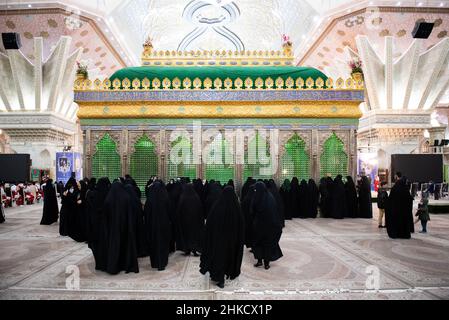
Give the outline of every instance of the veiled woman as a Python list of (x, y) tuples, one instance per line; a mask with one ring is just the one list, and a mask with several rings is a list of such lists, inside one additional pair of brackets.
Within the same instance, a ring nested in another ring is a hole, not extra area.
[(207, 219), (209, 213), (216, 202), (220, 197), (222, 192), (222, 189), (220, 185), (216, 182), (210, 182), (208, 186), (208, 191), (204, 206), (205, 210), (205, 218)]
[(310, 199), (309, 188), (307, 182), (304, 180), (302, 180), (300, 185), (299, 188), (299, 217), (303, 219), (307, 218), (309, 214), (310, 208), (309, 210), (310, 204)]
[(204, 228), (204, 218), (202, 210), (202, 203), (192, 184), (185, 184), (183, 187), (183, 191), (179, 201), (176, 217), (178, 235), (177, 233), (176, 249), (184, 252), (185, 255), (189, 255), (192, 253), (196, 256), (198, 256), (198, 252), (201, 252), (201, 245)]
[(169, 200), (168, 193), (164, 185), (160, 181), (155, 181), (147, 188), (146, 197), (147, 197), (144, 209), (145, 223), (145, 231), (147, 242), (149, 249), (150, 260), (152, 268), (158, 269), (160, 271), (164, 270), (168, 263), (171, 235), (171, 223), (169, 215)]
[(111, 187), (111, 184), (108, 178), (100, 178), (93, 189), (88, 192), (86, 197), (87, 215), (89, 228), (88, 239), (88, 246), (92, 251), (96, 264), (96, 270), (105, 270), (107, 262), (107, 247), (100, 246), (107, 244), (107, 238), (108, 232), (106, 228), (105, 208), (104, 210), (105, 201)]
[(343, 219), (347, 213), (345, 190), (341, 175), (337, 175), (335, 179), (334, 180), (332, 190), (332, 204), (331, 217), (335, 219)]
[(309, 207), (308, 218), (316, 218), (318, 214), (319, 191), (314, 179), (309, 179), (308, 183), (309, 199)]
[(137, 249), (137, 217), (136, 212), (133, 207), (133, 201), (130, 195), (126, 190), (124, 185), (120, 182), (114, 182), (105, 200), (104, 207), (105, 219), (105, 223), (107, 234), (101, 241), (106, 241), (106, 243), (100, 243), (100, 247), (106, 250), (106, 265), (98, 268), (111, 274), (117, 274), (124, 270), (127, 273), (132, 272), (139, 273)]
[(44, 193), (44, 197), (43, 214), (42, 219), (40, 223), (42, 225), (50, 225), (58, 221), (59, 210), (58, 207), (56, 192), (52, 179), (48, 179), (43, 188)]
[(300, 216), (300, 189), (299, 182), (298, 178), (294, 177), (293, 177), (291, 181), (290, 195), (291, 203), (291, 217), (294, 218), (299, 218)]
[(256, 260), (257, 258), (256, 268), (262, 266), (262, 260), (265, 269), (270, 269), (270, 261), (275, 261), (283, 256), (279, 243), (282, 233), (282, 227), (277, 213), (276, 202), (274, 198), (268, 190), (263, 182), (257, 182), (255, 186), (255, 194), (252, 201), (251, 207), (253, 219), (253, 253)]
[(241, 201), (241, 208), (242, 212), (245, 222), (245, 226), (244, 243), (247, 248), (252, 248), (254, 239), (253, 238), (253, 211), (251, 208), (254, 196), (256, 191), (255, 188), (255, 184), (248, 187), (245, 198)]
[(146, 243), (144, 222), (144, 218), (142, 204), (140, 198), (141, 192), (139, 188), (127, 179), (124, 186), (126, 191), (130, 197), (130, 208), (133, 210), (136, 217), (136, 237), (137, 251), (138, 257), (145, 257), (149, 255), (148, 250), (148, 244)]
[(393, 239), (410, 239), (411, 237), (412, 228), (411, 221), (413, 222), (413, 198), (410, 193), (410, 190), (407, 186), (405, 178), (400, 178), (394, 185), (388, 198), (385, 215), (386, 226), (389, 237)]
[(78, 183), (79, 192), (79, 196), (77, 200), (77, 209), (71, 220), (71, 224), (69, 228), (69, 236), (74, 240), (78, 242), (83, 242), (87, 240), (87, 227), (88, 223), (87, 218), (86, 193), (87, 195), (88, 185), (83, 180)]
[(346, 179), (345, 188), (345, 192), (347, 207), (347, 213), (344, 217), (351, 218), (357, 218), (358, 214), (358, 203), (357, 192), (355, 184), (352, 177), (347, 175)]
[(79, 189), (76, 181), (74, 178), (70, 178), (66, 184), (63, 192), (61, 196), (61, 202), (60, 219), (59, 232), (61, 236), (68, 236), (71, 232), (71, 228), (73, 228), (73, 220), (77, 213), (77, 202), (79, 195)]
[(224, 288), (225, 276), (233, 280), (239, 276), (243, 257), (244, 235), (244, 220), (238, 199), (232, 186), (226, 186), (209, 214), (206, 224), (205, 233), (205, 238), (203, 251), (201, 256), (200, 271), (203, 274), (210, 272), (211, 280), (217, 282), (217, 287)]
[(358, 216), (361, 218), (366, 218), (370, 219), (373, 217), (372, 210), (371, 188), (370, 183), (367, 177), (362, 175), (361, 182), (359, 189), (359, 209)]
[(289, 180), (285, 179), (279, 191), (283, 204), (284, 208), (284, 216), (285, 220), (291, 220), (292, 218), (292, 206), (291, 201), (292, 203), (290, 191), (291, 189), (291, 184)]
[(277, 210), (280, 222), (282, 227), (285, 227), (284, 209), (284, 205), (275, 182), (273, 179), (269, 179), (267, 187), (268, 191), (272, 194), (276, 201), (277, 206)]

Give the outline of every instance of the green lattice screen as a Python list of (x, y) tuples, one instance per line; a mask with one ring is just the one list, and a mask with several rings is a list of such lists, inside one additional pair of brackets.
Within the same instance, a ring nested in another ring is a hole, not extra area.
[(157, 155), (155, 151), (155, 146), (153, 142), (146, 136), (142, 136), (134, 145), (135, 152), (131, 155), (130, 160), (130, 174), (134, 179), (143, 193), (147, 182), (152, 176), (158, 175), (158, 159)]
[(331, 137), (325, 141), (323, 148), (324, 150), (320, 157), (321, 169), (321, 178), (329, 174), (333, 177), (340, 174), (344, 177), (348, 175), (348, 157), (344, 150), (344, 143), (340, 140), (334, 132)]
[[(184, 137), (180, 137), (170, 144), (172, 148), (171, 154), (176, 146), (178, 153), (174, 155), (177, 157), (182, 157), (182, 161), (178, 164), (173, 162), (170, 153), (168, 160), (168, 173), (169, 179), (181, 177), (188, 177), (191, 179), (197, 179), (196, 164), (192, 164), (193, 160), (193, 149), (192, 144), (188, 138)], [(184, 154), (182, 153), (184, 149)]]
[(92, 177), (98, 178), (107, 177), (112, 181), (120, 176), (121, 176), (121, 159), (119, 154), (117, 151), (117, 147), (115, 142), (108, 133), (96, 144), (96, 151), (92, 158)]
[(205, 176), (208, 181), (213, 179), (220, 182), (225, 183), (234, 178), (234, 160), (230, 145), (223, 137), (220, 136), (215, 138), (208, 148), (210, 148), (208, 154), (205, 155), (206, 164), (205, 168)]
[(281, 162), (281, 176), (282, 180), (287, 179), (291, 179), (296, 176), (300, 181), (303, 179), (308, 180), (310, 177), (310, 158), (306, 150), (306, 146), (304, 140), (296, 134), (290, 139), (289, 139), (285, 145), (285, 153), (282, 157)]
[[(258, 133), (254, 138), (249, 141), (248, 145), (248, 149), (245, 153), (245, 163), (244, 167), (243, 176), (244, 182), (249, 177), (256, 179), (269, 179), (273, 177), (273, 174), (266, 175), (262, 174), (261, 169), (269, 167), (271, 164), (271, 158), (270, 154), (269, 143), (267, 139), (265, 139)], [(259, 147), (263, 149), (265, 144), (266, 149), (265, 155), (262, 154), (263, 157), (268, 157), (269, 160), (266, 164), (265, 162), (261, 163), (260, 155), (259, 157), (258, 153)]]

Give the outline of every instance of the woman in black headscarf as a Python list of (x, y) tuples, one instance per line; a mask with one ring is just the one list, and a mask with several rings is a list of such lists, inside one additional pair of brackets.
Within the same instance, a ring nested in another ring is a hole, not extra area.
[(309, 209), (308, 218), (316, 218), (318, 213), (318, 209), (319, 193), (318, 188), (314, 180), (313, 179), (309, 179), (308, 183), (309, 199)]
[(241, 200), (245, 199), (246, 195), (249, 190), (250, 187), (256, 183), (256, 182), (252, 177), (248, 177), (243, 186), (241, 192)]
[(173, 180), (168, 184), (167, 189), (168, 193), (170, 202), (169, 203), (169, 215), (172, 227), (171, 234), (170, 249), (170, 253), (175, 252), (176, 250), (176, 240), (178, 237), (179, 232), (176, 218), (178, 205), (182, 192), (182, 186), (180, 181)]
[(245, 229), (244, 238), (245, 238), (244, 242), (247, 248), (252, 248), (253, 244), (253, 211), (251, 208), (252, 203), (255, 193), (255, 184), (248, 186), (245, 198), (241, 201), (241, 207), (243, 215), (245, 222)]
[(77, 209), (71, 220), (71, 224), (69, 228), (69, 236), (74, 240), (78, 242), (83, 242), (87, 240), (87, 229), (88, 221), (87, 223), (86, 201), (86, 197), (88, 186), (84, 181), (79, 181), (79, 187), (80, 191), (79, 196), (77, 200)]
[(48, 179), (43, 187), (44, 197), (43, 214), (42, 219), (40, 223), (42, 225), (50, 225), (58, 221), (59, 210), (58, 207), (56, 192), (52, 179)]
[(106, 250), (106, 265), (103, 270), (100, 265), (100, 269), (111, 274), (117, 274), (123, 270), (127, 273), (132, 272), (139, 273), (137, 250), (137, 218), (136, 211), (134, 207), (134, 199), (131, 199), (130, 193), (126, 191), (125, 186), (120, 182), (114, 182), (105, 200), (104, 206), (105, 222), (107, 232), (107, 236), (105, 237), (106, 243), (100, 243), (100, 247)]
[(149, 255), (148, 250), (148, 244), (146, 243), (144, 221), (144, 217), (143, 212), (142, 203), (140, 199), (140, 189), (135, 185), (129, 182), (131, 180), (127, 179), (129, 180), (125, 180), (125, 191), (129, 194), (130, 200), (130, 207), (133, 211), (136, 218), (136, 237), (137, 251), (138, 257), (145, 257)]
[(87, 213), (89, 226), (88, 241), (88, 246), (92, 251), (96, 264), (96, 270), (105, 270), (107, 263), (107, 247), (101, 247), (101, 245), (106, 245), (108, 240), (107, 235), (105, 212), (104, 208), (105, 200), (111, 187), (111, 184), (108, 178), (100, 178), (94, 189), (88, 192), (86, 198)]
[(59, 231), (61, 236), (68, 236), (71, 232), (71, 228), (73, 228), (73, 220), (77, 213), (77, 203), (79, 195), (79, 189), (76, 180), (72, 177), (67, 182), (61, 195), (61, 202), (62, 204), (60, 212), (60, 220)]
[(302, 180), (300, 185), (299, 188), (299, 218), (304, 219), (308, 217), (310, 209), (309, 210), (310, 204), (310, 198), (308, 185), (306, 181)]
[(326, 203), (328, 196), (328, 194), (326, 180), (324, 177), (320, 179), (319, 188), (318, 186), (320, 197), (319, 203), (320, 211), (320, 215), (322, 218), (326, 218), (329, 217), (329, 214), (326, 207)]
[(206, 216), (204, 217), (207, 219), (209, 213), (216, 202), (220, 197), (222, 192), (222, 189), (220, 185), (216, 182), (210, 182), (208, 186), (208, 193), (205, 202), (204, 211)]
[(255, 186), (255, 193), (251, 206), (253, 219), (253, 233), (254, 237), (253, 248), (254, 257), (258, 260), (254, 267), (260, 267), (264, 262), (265, 269), (270, 269), (270, 261), (275, 261), (283, 256), (279, 243), (282, 233), (282, 229), (276, 209), (276, 202), (273, 196), (268, 191), (263, 182), (257, 182)]
[(291, 193), (290, 195), (291, 185), (289, 179), (285, 179), (279, 191), (280, 196), (282, 200), (284, 208), (284, 219), (287, 220), (291, 220), (292, 218), (292, 214)]
[(372, 214), (372, 209), (371, 188), (370, 183), (367, 177), (362, 175), (361, 182), (359, 189), (359, 202), (358, 200), (359, 206), (359, 217), (361, 218), (365, 218), (372, 219), (373, 215)]
[(284, 205), (275, 182), (272, 178), (268, 182), (267, 190), (268, 188), (268, 190), (272, 195), (276, 201), (277, 206), (277, 210), (279, 218), (282, 228), (285, 227), (284, 209)]
[(160, 271), (164, 270), (168, 263), (169, 250), (171, 237), (171, 222), (169, 216), (169, 200), (168, 193), (164, 185), (160, 181), (155, 181), (147, 188), (146, 197), (147, 197), (144, 209), (145, 221), (146, 237), (149, 248), (150, 260), (152, 268), (158, 269)]
[(387, 200), (387, 204), (385, 212), (385, 219), (387, 231), (390, 238), (395, 239), (410, 239), (412, 230), (413, 216), (413, 198), (410, 193), (410, 190), (407, 186), (405, 177), (403, 177), (396, 181)]
[(294, 218), (299, 218), (300, 216), (300, 189), (299, 182), (298, 178), (294, 177), (291, 182), (290, 194), (291, 204), (291, 217)]
[(355, 184), (352, 177), (347, 175), (346, 180), (347, 178), (345, 185), (345, 192), (347, 207), (347, 213), (344, 217), (351, 218), (357, 218), (358, 214), (358, 205), (357, 192)]
[(201, 244), (204, 226), (204, 219), (201, 201), (194, 189), (192, 184), (185, 184), (183, 187), (183, 191), (179, 201), (176, 218), (178, 228), (178, 232), (176, 244), (177, 250), (183, 251), (187, 255), (193, 252), (194, 256), (198, 256), (197, 252), (201, 252)]
[(343, 219), (346, 214), (347, 210), (346, 203), (345, 190), (341, 175), (337, 175), (335, 179), (334, 180), (332, 190), (332, 204), (331, 217), (335, 219)]
[(228, 185), (224, 188), (223, 192), (209, 214), (206, 225), (204, 248), (201, 256), (200, 271), (203, 274), (209, 271), (211, 279), (216, 282), (218, 287), (224, 288), (225, 275), (232, 280), (239, 276), (243, 257), (244, 233), (244, 220), (240, 208), (239, 202), (233, 187)]

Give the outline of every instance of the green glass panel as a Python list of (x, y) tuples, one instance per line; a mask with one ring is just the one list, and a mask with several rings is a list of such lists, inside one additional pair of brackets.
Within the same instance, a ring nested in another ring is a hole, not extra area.
[(329, 175), (333, 177), (340, 174), (344, 177), (348, 175), (348, 157), (344, 150), (344, 143), (340, 140), (334, 132), (331, 137), (325, 141), (323, 148), (324, 150), (321, 156), (320, 160), (321, 166), (321, 177)]
[[(250, 140), (248, 144), (248, 148), (245, 152), (245, 163), (243, 172), (243, 176), (244, 182), (249, 177), (256, 179), (269, 179), (273, 177), (273, 174), (267, 174), (263, 171), (267, 169), (271, 166), (271, 159), (269, 145), (268, 140), (264, 138), (258, 133), (254, 138)], [(266, 150), (264, 155), (262, 150)]]
[(134, 146), (135, 152), (131, 155), (130, 160), (130, 174), (136, 182), (139, 188), (144, 192), (145, 186), (148, 180), (153, 176), (158, 176), (158, 159), (157, 155), (155, 151), (155, 145), (147, 136), (143, 136), (136, 142)]
[(171, 143), (172, 150), (171, 153), (176, 153), (173, 148), (176, 148), (178, 154), (174, 154), (181, 159), (180, 163), (174, 162), (170, 154), (168, 161), (168, 175), (169, 179), (172, 179), (182, 177), (187, 177), (191, 179), (197, 179), (196, 164), (193, 164), (193, 158), (192, 160), (193, 150), (192, 143), (185, 137), (179, 137)]
[(96, 144), (96, 152), (93, 156), (92, 161), (92, 176), (98, 179), (104, 177), (108, 177), (112, 181), (117, 178), (121, 176), (121, 159), (119, 154), (117, 151), (117, 147), (115, 142), (108, 133)]
[(216, 137), (209, 147), (210, 148), (208, 154), (206, 154), (206, 164), (205, 175), (207, 180), (215, 180), (224, 183), (228, 182), (230, 179), (234, 179), (234, 161), (233, 154), (230, 147), (228, 142), (224, 138), (220, 137)]
[(296, 176), (300, 181), (303, 179), (308, 180), (310, 177), (310, 158), (306, 150), (305, 142), (296, 134), (285, 144), (285, 153), (281, 159), (281, 176), (282, 180), (287, 179), (291, 179)]

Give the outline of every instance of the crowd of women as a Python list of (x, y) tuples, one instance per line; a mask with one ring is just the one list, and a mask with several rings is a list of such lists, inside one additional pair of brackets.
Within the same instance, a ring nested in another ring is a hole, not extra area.
[[(286, 180), (279, 189), (273, 180), (256, 180), (249, 177), (244, 184), (238, 197), (232, 180), (224, 185), (217, 181), (190, 180), (186, 178), (171, 180), (166, 184), (158, 178), (152, 178), (145, 187), (144, 195), (130, 175), (110, 183), (109, 178), (76, 180), (71, 178), (61, 192), (62, 205), (59, 216), (59, 231), (62, 236), (69, 236), (77, 242), (87, 242), (95, 257), (96, 269), (114, 274), (121, 272), (139, 272), (138, 258), (149, 257), (152, 268), (162, 271), (166, 268), (171, 253), (181, 251), (186, 255), (201, 256), (200, 270), (202, 274), (210, 273), (211, 279), (223, 288), (225, 278), (233, 279), (239, 276), (245, 246), (250, 249), (255, 258), (255, 267), (270, 268), (270, 262), (277, 260), (283, 256), (279, 243), (286, 220), (294, 218), (315, 218), (319, 216), (326, 218), (372, 218), (371, 188), (368, 178), (363, 177), (355, 184), (351, 177), (347, 177), (345, 183), (340, 175), (333, 179), (329, 177), (321, 179), (318, 186), (313, 179), (299, 183), (297, 178)], [(391, 192), (387, 224), (389, 234), (393, 237), (403, 237), (397, 231), (403, 224), (390, 213), (396, 210), (410, 210), (399, 207), (407, 193), (399, 180)], [(44, 212), (41, 224), (50, 225), (58, 220), (58, 208), (55, 188), (51, 182), (44, 185)], [(145, 203), (140, 202), (145, 197)]]

